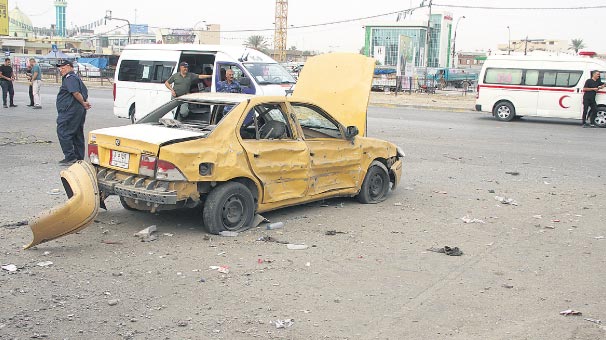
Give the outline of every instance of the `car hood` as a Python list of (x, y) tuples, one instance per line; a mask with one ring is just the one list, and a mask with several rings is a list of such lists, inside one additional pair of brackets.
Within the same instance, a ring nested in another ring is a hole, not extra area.
[(291, 98), (292, 101), (311, 101), (324, 109), (340, 122), (346, 126), (354, 125), (358, 128), (360, 135), (364, 136), (366, 132), (366, 117), (375, 63), (374, 59), (359, 54), (347, 53), (330, 53), (321, 55), (308, 59), (300, 74)]

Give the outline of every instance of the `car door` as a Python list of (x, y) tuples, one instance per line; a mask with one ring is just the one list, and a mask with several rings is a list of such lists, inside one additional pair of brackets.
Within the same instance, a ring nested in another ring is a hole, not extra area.
[(239, 128), (239, 133), (242, 146), (246, 152), (247, 157), (252, 170), (261, 183), (263, 188), (261, 203), (270, 203), (291, 200), (295, 202), (303, 199), (308, 195), (309, 181), (310, 153), (304, 140), (296, 137), (296, 130), (293, 122), (288, 117), (285, 103), (260, 103), (251, 108), (246, 115)]
[(331, 191), (357, 187), (360, 180), (361, 166), (361, 147), (353, 141), (345, 139), (343, 130), (339, 124), (323, 110), (317, 106), (310, 103), (290, 102), (308, 147), (310, 156), (310, 195), (316, 195)]

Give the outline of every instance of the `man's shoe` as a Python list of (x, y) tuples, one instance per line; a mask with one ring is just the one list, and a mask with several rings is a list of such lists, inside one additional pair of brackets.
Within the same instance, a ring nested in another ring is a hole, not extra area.
[(33, 109), (41, 109), (42, 108), (39, 104), (38, 106), (34, 106)]
[(75, 159), (64, 159), (58, 162), (60, 163), (58, 164), (63, 165), (70, 165), (74, 164), (77, 160)]
[(591, 124), (589, 125), (591, 128), (595, 128), (596, 127), (595, 124)]
[(12, 104), (8, 107), (17, 107), (17, 105)]
[(32, 104), (28, 104), (27, 107), (32, 107), (35, 105)]
[(3, 104), (4, 109), (5, 108), (7, 108), (9, 107), (5, 104)]

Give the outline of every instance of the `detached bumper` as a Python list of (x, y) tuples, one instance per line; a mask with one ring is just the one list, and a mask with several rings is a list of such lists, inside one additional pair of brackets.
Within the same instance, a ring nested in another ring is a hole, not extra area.
[(37, 245), (81, 230), (87, 227), (97, 215), (100, 205), (100, 196), (97, 184), (94, 167), (88, 163), (83, 161), (79, 161), (63, 171), (61, 171), (60, 177), (69, 200), (63, 205), (51, 209), (42, 213), (29, 223), (33, 234), (33, 239), (30, 244), (24, 247), (27, 249)]

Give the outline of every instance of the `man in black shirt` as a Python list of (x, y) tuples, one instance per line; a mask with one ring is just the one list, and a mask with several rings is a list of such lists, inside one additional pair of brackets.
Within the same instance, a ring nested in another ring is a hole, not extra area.
[(0, 85), (2, 89), (3, 101), (3, 107), (7, 108), (7, 93), (8, 91), (10, 102), (10, 107), (15, 107), (18, 105), (14, 105), (14, 92), (13, 81), (15, 78), (14, 76), (10, 58), (6, 58), (4, 64), (5, 65), (0, 66)]
[(594, 69), (591, 73), (591, 78), (586, 80), (583, 90), (584, 91), (583, 100), (583, 105), (582, 126), (587, 127), (586, 122), (587, 114), (589, 119), (590, 126), (594, 126), (595, 115), (597, 110), (596, 95), (599, 90), (605, 87), (604, 83), (600, 81), (600, 72)]

